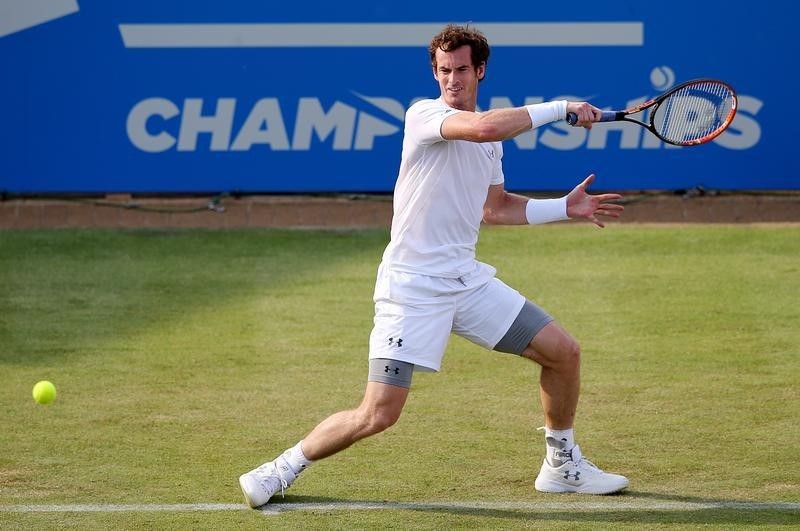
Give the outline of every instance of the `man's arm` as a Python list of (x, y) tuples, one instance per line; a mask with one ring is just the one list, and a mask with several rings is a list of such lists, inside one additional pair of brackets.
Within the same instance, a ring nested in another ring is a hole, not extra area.
[(526, 216), (526, 208), (529, 198), (505, 191), (503, 183), (489, 186), (488, 194), (484, 207), (484, 214), (483, 219), (485, 223), (499, 225), (519, 225), (528, 223)]
[(536, 119), (537, 114), (548, 110), (548, 104), (540, 104), (511, 108), (494, 109), (481, 113), (465, 111), (455, 113), (444, 120), (441, 127), (442, 137), (446, 140), (465, 140), (475, 142), (481, 142), (502, 141), (516, 136), (526, 131), (552, 121), (565, 119), (567, 112), (575, 112), (579, 118), (577, 125), (588, 128), (601, 117), (602, 111), (586, 102), (567, 102), (566, 109), (562, 116), (556, 116), (550, 117), (545, 115), (544, 119)]
[(446, 140), (465, 140), (475, 142), (485, 142), (500, 141), (512, 138), (530, 129), (532, 125), (528, 112), (523, 107), (495, 109), (482, 113), (464, 111), (453, 114), (444, 120), (441, 127), (442, 137)]
[[(490, 185), (484, 208), (484, 222), (488, 224), (515, 225), (537, 223), (537, 208), (549, 208), (560, 203), (551, 203), (544, 207), (546, 203), (504, 191), (504, 184)], [(586, 193), (586, 189), (594, 180), (595, 176), (591, 174), (565, 197), (564, 215), (569, 218), (585, 218), (601, 228), (605, 225), (597, 216), (604, 216), (618, 219), (624, 206), (608, 202), (619, 200), (622, 196), (618, 194), (602, 194), (594, 195)]]

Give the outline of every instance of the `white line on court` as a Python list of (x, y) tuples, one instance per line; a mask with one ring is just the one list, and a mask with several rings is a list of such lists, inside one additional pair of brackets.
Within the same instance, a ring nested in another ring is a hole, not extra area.
[[(490, 510), (547, 512), (560, 511), (580, 512), (585, 511), (681, 511), (716, 510), (769, 510), (800, 511), (800, 502), (680, 501), (632, 498), (628, 500), (602, 501), (575, 501), (571, 498), (562, 502), (491, 502), (469, 501), (432, 502), (310, 502), (268, 504), (258, 510), (267, 515), (276, 515), (290, 511), (376, 510), (436, 510), (469, 511)], [(211, 512), (252, 510), (243, 504), (205, 503), (187, 504), (100, 504), (48, 505), (10, 505), (0, 506), (0, 513), (58, 513), (91, 512), (103, 513), (118, 512), (185, 512), (206, 511)]]
[[(289, 47), (389, 47), (428, 46), (431, 36), (438, 32), (444, 24), (434, 23), (258, 23), (177, 24), (173, 23), (147, 24), (130, 23), (118, 25), (125, 48), (190, 48)], [(557, 23), (487, 23), (478, 25), (494, 46), (642, 46), (644, 41), (644, 24), (640, 22), (561, 22)]]

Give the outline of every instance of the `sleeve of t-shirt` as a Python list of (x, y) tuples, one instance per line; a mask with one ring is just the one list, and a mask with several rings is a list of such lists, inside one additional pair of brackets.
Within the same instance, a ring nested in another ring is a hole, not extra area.
[(490, 184), (493, 185), (500, 184), (504, 183), (504, 175), (502, 167), (503, 149), (502, 142), (495, 142), (497, 154), (496, 163), (494, 167), (493, 173), (490, 180)]
[(437, 100), (426, 99), (415, 103), (410, 107), (406, 113), (405, 132), (406, 137), (421, 145), (427, 145), (436, 143), (444, 140), (441, 134), (441, 126), (443, 121), (448, 117), (460, 111), (448, 107)]

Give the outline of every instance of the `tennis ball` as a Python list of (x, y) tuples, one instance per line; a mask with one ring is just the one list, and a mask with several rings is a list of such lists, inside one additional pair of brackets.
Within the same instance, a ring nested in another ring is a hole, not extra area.
[(56, 388), (50, 381), (38, 381), (33, 388), (32, 394), (35, 401), (40, 404), (48, 404), (54, 401), (56, 397)]

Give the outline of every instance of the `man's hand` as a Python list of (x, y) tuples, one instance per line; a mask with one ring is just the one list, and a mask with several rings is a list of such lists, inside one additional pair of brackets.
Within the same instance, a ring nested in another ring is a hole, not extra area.
[(615, 218), (620, 218), (620, 212), (625, 208), (621, 205), (609, 203), (609, 201), (621, 200), (622, 196), (618, 194), (608, 194), (590, 195), (585, 191), (595, 179), (595, 175), (591, 174), (581, 183), (574, 188), (567, 196), (567, 215), (571, 218), (585, 218), (602, 228), (605, 226), (603, 222), (597, 219), (597, 216), (605, 216)]
[(583, 127), (590, 130), (593, 122), (597, 122), (602, 116), (602, 110), (586, 102), (567, 102), (567, 113), (571, 112), (577, 114), (577, 119), (576, 126)]

